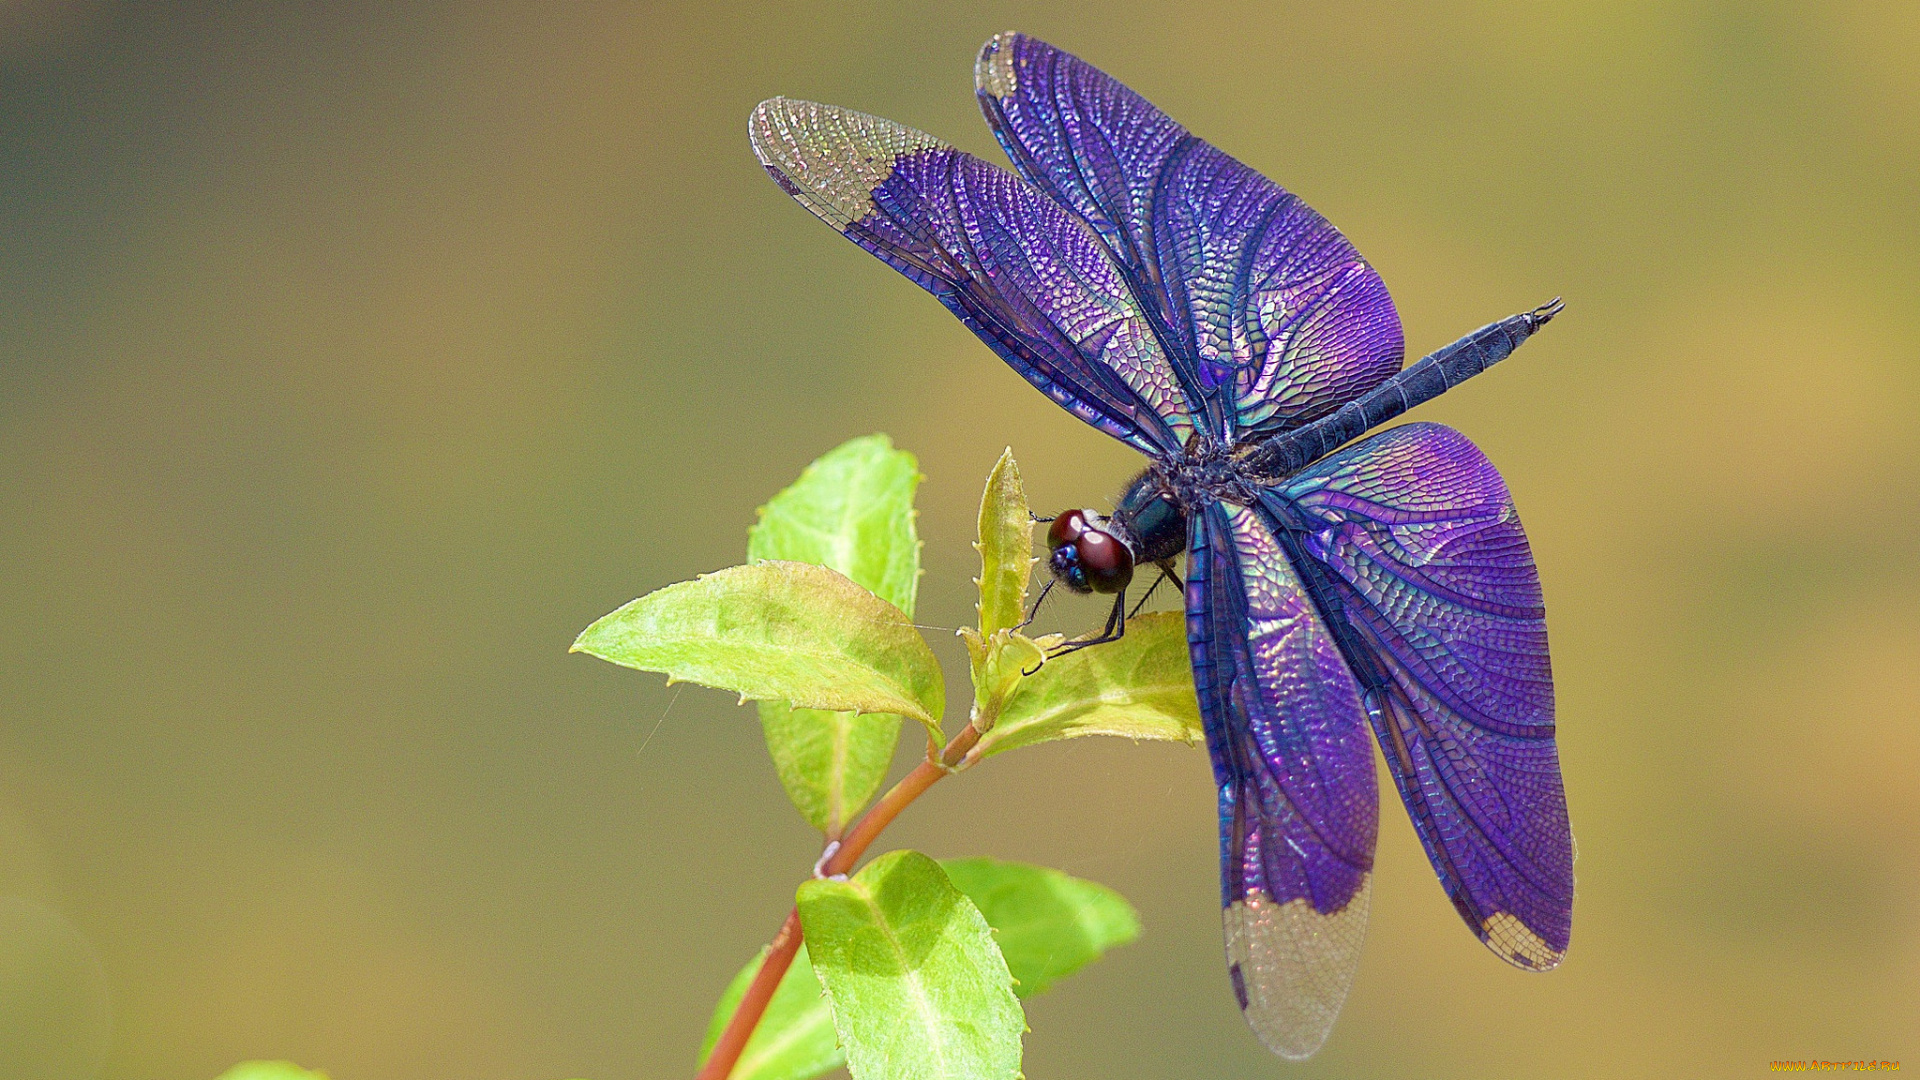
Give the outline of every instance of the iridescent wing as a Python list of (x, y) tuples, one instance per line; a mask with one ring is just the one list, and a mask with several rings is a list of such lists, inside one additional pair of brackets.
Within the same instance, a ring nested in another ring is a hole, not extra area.
[(1190, 517), (1187, 613), (1193, 669), (1220, 800), (1223, 914), (1230, 979), (1244, 1014), (1263, 1042), (1276, 1053), (1295, 1060), (1310, 1056), (1325, 1042), (1347, 994), (1364, 939), (1377, 827), (1377, 788), (1359, 687), (1262, 511), (1216, 502)]
[(1195, 136), (1127, 87), (1077, 58), (1022, 34), (1003, 34), (986, 43), (976, 65), (977, 94), (989, 122), (1021, 176), (1084, 219), (1110, 249), (1167, 339), (1192, 393), (1206, 400), (1212, 434), (1228, 443), (1298, 427), (1364, 393), (1400, 369), (1405, 347), (1398, 315), (1379, 276), (1336, 229), (1298, 198)]
[(1298, 540), (1298, 565), (1316, 592), (1361, 683), (1369, 715), (1406, 805), (1447, 894), (1471, 929), (1501, 957), (1525, 969), (1544, 970), (1559, 964), (1569, 944), (1573, 890), (1573, 847), (1555, 740), (1553, 692), (1541, 589), (1529, 547), (1508, 490), (1493, 466), (1464, 436), (1439, 424), (1417, 423), (1388, 430), (1312, 466), (1262, 499)]
[(935, 296), (1025, 378), (1076, 416), (1151, 455), (1178, 451), (1192, 430), (1192, 408), (1126, 279), (1084, 224), (1017, 178), (918, 131), (876, 117), (814, 103), (777, 98), (759, 104), (749, 121), (752, 146), (767, 172), (802, 205)]

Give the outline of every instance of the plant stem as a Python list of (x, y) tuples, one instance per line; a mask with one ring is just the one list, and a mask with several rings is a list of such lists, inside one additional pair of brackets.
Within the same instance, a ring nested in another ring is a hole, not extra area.
[(904, 808), (951, 771), (980, 738), (980, 734), (970, 722), (943, 749), (938, 760), (924, 760), (865, 813), (840, 843), (839, 847), (822, 864), (822, 875), (831, 876), (847, 873), (872, 842)]
[(802, 942), (801, 924), (796, 906), (774, 937), (760, 969), (744, 995), (735, 1013), (698, 1074), (697, 1080), (725, 1080), (741, 1054)]
[[(869, 846), (903, 809), (956, 767), (982, 736), (970, 721), (941, 751), (938, 758), (925, 759), (875, 803), (820, 863), (817, 872), (823, 878), (846, 874)], [(726, 1080), (762, 1018), (769, 1003), (804, 940), (797, 907), (792, 910), (770, 944), (765, 959), (708, 1058), (695, 1080)]]

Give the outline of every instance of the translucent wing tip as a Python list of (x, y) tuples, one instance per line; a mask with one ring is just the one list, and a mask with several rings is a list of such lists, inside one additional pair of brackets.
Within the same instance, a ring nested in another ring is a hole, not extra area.
[(1013, 62), (1014, 46), (1025, 36), (1017, 32), (1009, 31), (995, 35), (983, 45), (976, 62), (975, 73), (977, 92), (1001, 99), (1011, 96), (1015, 89), (1015, 73)]
[(901, 157), (919, 150), (944, 148), (946, 144), (929, 135), (878, 117), (823, 104), (777, 97), (759, 103), (749, 117), (749, 138), (757, 158), (780, 185), (819, 217), (842, 230), (873, 212), (872, 192), (887, 181)]
[(1556, 948), (1517, 917), (1503, 911), (1490, 917), (1481, 926), (1483, 942), (1504, 960), (1526, 970), (1545, 971), (1555, 968), (1565, 959), (1566, 951), (1565, 947)]
[(1230, 979), (1244, 1015), (1261, 1042), (1277, 1055), (1290, 1060), (1304, 1060), (1315, 1054), (1328, 1039), (1350, 988), (1364, 939), (1370, 899), (1370, 873), (1345, 907), (1332, 913), (1319, 913), (1306, 898), (1277, 903), (1260, 890), (1228, 905), (1223, 914)]

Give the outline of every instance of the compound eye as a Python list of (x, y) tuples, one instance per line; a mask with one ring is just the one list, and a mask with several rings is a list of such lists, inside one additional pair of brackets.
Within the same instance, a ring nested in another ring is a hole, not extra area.
[(1058, 549), (1073, 543), (1090, 527), (1085, 510), (1070, 510), (1062, 513), (1053, 520), (1048, 531), (1048, 545), (1050, 549)]
[(1079, 565), (1077, 544), (1067, 543), (1053, 549), (1049, 562), (1049, 567), (1055, 577), (1075, 593), (1089, 593), (1092, 589), (1088, 586), (1085, 570)]
[(1077, 539), (1078, 563), (1085, 574), (1088, 586), (1096, 593), (1117, 593), (1131, 582), (1134, 567), (1131, 552), (1111, 534), (1088, 527)]

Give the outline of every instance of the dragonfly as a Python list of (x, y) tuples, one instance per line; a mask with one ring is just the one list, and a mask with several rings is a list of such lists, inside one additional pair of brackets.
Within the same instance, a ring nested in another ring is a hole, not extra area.
[(1194, 681), (1218, 795), (1224, 935), (1230, 987), (1257, 1037), (1280, 1057), (1304, 1060), (1324, 1046), (1353, 981), (1365, 932), (1379, 816), (1371, 730), (1445, 893), (1470, 930), (1502, 959), (1527, 971), (1555, 968), (1569, 948), (1574, 852), (1559, 762), (1542, 587), (1509, 490), (1492, 463), (1461, 433), (1422, 421), (1368, 433), (1503, 359), (1561, 310), (1559, 301), (1489, 324), (1405, 368), (1403, 327), (1381, 277), (1337, 229), (1293, 194), (1201, 139), (1103, 71), (1036, 38), (1009, 32), (986, 42), (975, 65), (977, 99), (1014, 173), (896, 122), (828, 105), (774, 97), (752, 111), (749, 140), (772, 180), (813, 214), (932, 294), (1020, 375), (1076, 417), (1145, 454), (1149, 462), (1104, 515), (1087, 508), (1058, 515), (1047, 530), (1052, 578), (1072, 591), (1114, 596), (1106, 629), (1083, 646), (1123, 635), (1134, 569), (1186, 559), (1183, 600)]

